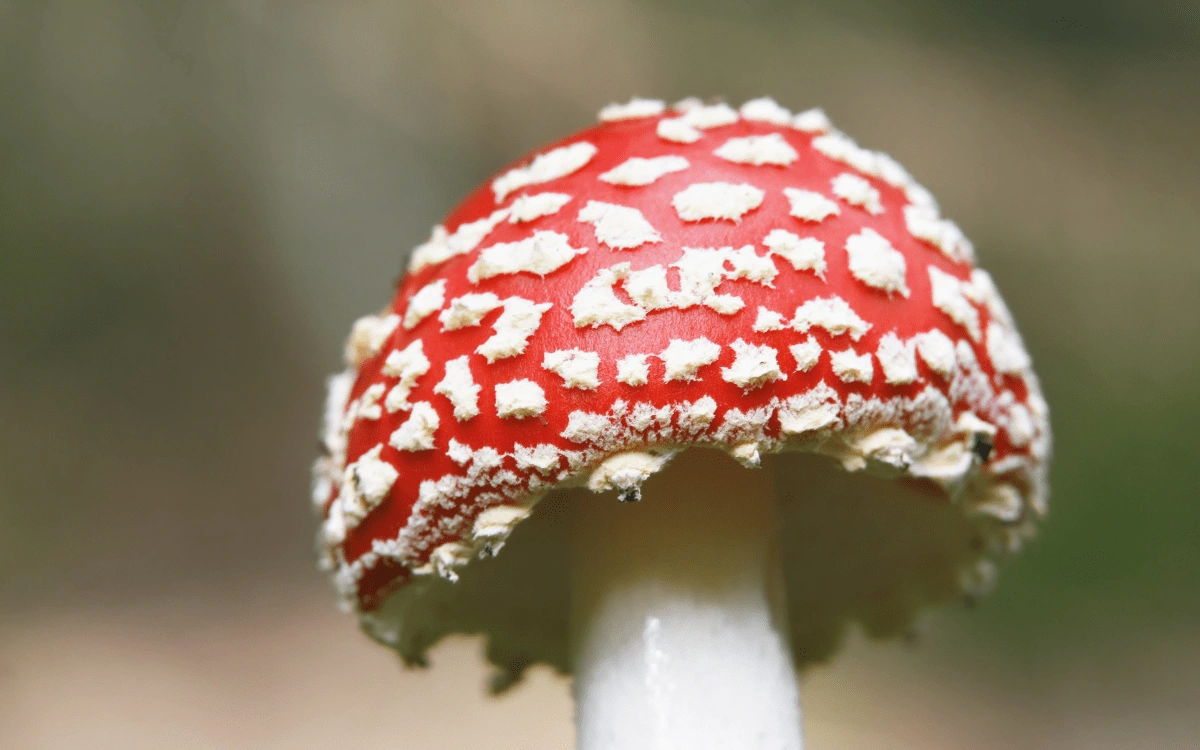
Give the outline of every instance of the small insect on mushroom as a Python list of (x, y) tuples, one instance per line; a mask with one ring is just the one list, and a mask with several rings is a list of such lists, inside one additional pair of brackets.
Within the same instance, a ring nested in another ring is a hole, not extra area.
[(848, 623), (878, 637), (907, 635), (920, 608), (957, 599), (972, 601), (993, 585), (996, 558), (1016, 553), (1047, 506), (1048, 411), (1013, 319), (987, 273), (975, 267), (973, 247), (922, 186), (887, 155), (860, 147), (817, 110), (794, 114), (767, 98), (743, 105), (637, 100), (604, 108), (600, 124), (540, 149), (475, 190), (414, 253), (390, 308), (356, 322), (347, 351), (347, 371), (331, 380), (313, 492), (323, 518), (318, 543), (323, 564), (367, 631), (418, 665), (431, 645), (451, 633), (482, 633), (501, 688), (514, 683), (529, 664), (545, 663), (574, 676), (579, 748), (587, 750), (659, 747), (796, 749), (802, 746), (797, 672), (832, 653)]

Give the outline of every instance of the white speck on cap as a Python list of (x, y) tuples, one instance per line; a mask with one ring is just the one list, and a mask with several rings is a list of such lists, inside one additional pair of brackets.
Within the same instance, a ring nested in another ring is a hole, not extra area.
[(366, 360), (378, 354), (387, 340), (400, 324), (400, 316), (393, 314), (381, 317), (373, 315), (364, 316), (355, 321), (345, 349), (345, 359), (348, 366), (357, 368)]
[(612, 430), (612, 423), (605, 415), (581, 411), (574, 411), (569, 414), (567, 426), (560, 435), (574, 443), (601, 443), (606, 441)]
[(392, 434), (389, 441), (390, 445), (398, 450), (414, 452), (434, 449), (434, 435), (440, 423), (439, 417), (435, 409), (428, 402), (420, 401), (413, 404), (411, 414), (407, 420), (396, 430)]
[(512, 192), (530, 185), (544, 183), (570, 175), (590, 162), (598, 150), (594, 145), (585, 141), (581, 141), (537, 155), (528, 166), (513, 169), (492, 181), (492, 187), (497, 203), (501, 202)]
[(531, 336), (537, 331), (543, 314), (552, 307), (552, 303), (536, 303), (516, 296), (504, 299), (504, 310), (493, 325), (495, 333), (474, 351), (479, 354), (483, 355), (490, 364), (499, 359), (515, 356), (523, 353)]
[(1018, 334), (997, 321), (993, 320), (988, 324), (986, 344), (988, 353), (996, 372), (1003, 374), (1019, 374), (1030, 368), (1031, 361)]
[(790, 215), (804, 221), (818, 223), (833, 215), (840, 214), (840, 209), (835, 202), (817, 192), (789, 187), (782, 189), (790, 204)]
[(957, 361), (954, 342), (940, 330), (934, 329), (914, 337), (918, 352), (927, 365), (936, 373), (945, 379), (949, 379), (954, 373), (957, 367)]
[(722, 368), (722, 379), (740, 387), (746, 392), (778, 380), (784, 380), (788, 378), (779, 367), (777, 359), (778, 352), (771, 346), (750, 344), (739, 338), (730, 345), (736, 356), (730, 367)]
[(391, 413), (409, 408), (408, 396), (420, 377), (426, 374), (430, 368), (430, 362), (423, 350), (423, 342), (419, 339), (414, 341), (402, 350), (393, 350), (387, 357), (381, 370), (382, 376), (399, 378), (399, 382), (389, 391), (383, 406)]
[(777, 125), (787, 125), (791, 121), (792, 115), (790, 111), (780, 105), (773, 99), (769, 97), (761, 97), (745, 102), (739, 109), (739, 114), (744, 120), (768, 122)]
[(523, 223), (532, 221), (542, 217), (555, 214), (572, 199), (570, 195), (551, 192), (545, 192), (537, 194), (517, 196), (509, 208), (509, 223)]
[(666, 107), (664, 102), (660, 100), (641, 98), (636, 97), (623, 104), (613, 103), (602, 108), (599, 113), (599, 119), (604, 122), (609, 122), (628, 119), (635, 119), (656, 116), (663, 113)]
[(496, 276), (526, 272), (544, 276), (562, 267), (578, 256), (587, 252), (587, 248), (573, 248), (565, 234), (549, 231), (535, 231), (532, 236), (519, 241), (495, 244), (483, 249), (476, 260), (467, 270), (467, 278), (474, 283)]
[(942, 271), (931, 264), (928, 268), (932, 289), (932, 304), (956, 323), (964, 327), (975, 341), (981, 340), (981, 333), (979, 315), (978, 311), (964, 295), (964, 282), (956, 277)]
[(346, 468), (339, 496), (343, 514), (348, 528), (355, 526), (387, 496), (399, 475), (398, 471), (388, 463), (379, 458), (383, 445), (379, 443)]
[(515, 444), (513, 456), (518, 468), (527, 471), (531, 468), (545, 475), (559, 467), (562, 453), (558, 447), (551, 444), (541, 444), (531, 447)]
[(546, 352), (543, 357), (542, 367), (560, 376), (563, 380), (563, 387), (588, 390), (597, 388), (600, 384), (598, 373), (600, 358), (599, 353), (575, 349)]
[(617, 381), (632, 386), (646, 385), (649, 381), (648, 354), (634, 354), (621, 358), (617, 363), (618, 370)]
[(615, 284), (629, 275), (630, 264), (626, 262), (602, 269), (577, 292), (572, 301), (571, 310), (575, 327), (598, 327), (606, 324), (618, 331), (631, 323), (643, 320), (646, 316), (645, 310), (640, 307), (626, 303), (617, 297), (612, 289)]
[(687, 169), (691, 165), (683, 156), (669, 155), (649, 158), (632, 157), (619, 165), (600, 175), (598, 179), (609, 184), (628, 186), (643, 186), (651, 184), (665, 175)]
[(844, 382), (849, 383), (853, 382), (870, 383), (873, 378), (873, 363), (869, 354), (859, 354), (852, 349), (836, 352), (831, 352), (830, 359), (831, 365), (835, 375)]
[(800, 154), (778, 133), (771, 134), (731, 138), (713, 152), (717, 157), (736, 163), (757, 166), (771, 165), (776, 166), (786, 166), (798, 159)]
[(427, 317), (441, 308), (445, 301), (445, 290), (446, 282), (443, 278), (424, 286), (410, 298), (403, 321), (403, 325), (406, 330), (410, 330)]
[(763, 191), (749, 184), (735, 184), (723, 182), (712, 182), (708, 183), (695, 183), (675, 194), (671, 202), (681, 220), (691, 222), (710, 220), (725, 220), (737, 223), (746, 213), (759, 207), (765, 195)]
[(499, 297), (491, 292), (484, 293), (468, 293), (452, 300), (448, 308), (439, 315), (443, 332), (480, 325), (482, 318), (503, 304)]
[(806, 372), (812, 369), (818, 362), (822, 349), (819, 343), (810, 334), (805, 341), (794, 345), (789, 346), (789, 350), (796, 362), (796, 371), (801, 372)]
[(813, 108), (797, 114), (791, 121), (791, 126), (796, 129), (804, 132), (813, 133), (825, 133), (831, 131), (833, 126), (825, 112), (819, 108)]
[(736, 111), (726, 103), (717, 103), (710, 105), (698, 104), (686, 106), (683, 112), (682, 119), (689, 125), (696, 128), (705, 129), (719, 127), (736, 123), (740, 117)]
[(741, 298), (734, 295), (716, 293), (715, 288), (725, 280), (728, 274), (724, 266), (733, 250), (729, 248), (684, 248), (684, 255), (671, 265), (679, 270), (680, 291), (672, 295), (672, 306), (683, 310), (700, 303), (722, 314), (732, 314), (740, 310), (745, 304)]
[(462, 223), (452, 235), (439, 225), (434, 227), (429, 240), (414, 249), (409, 262), (409, 273), (415, 273), (428, 266), (440, 264), (454, 257), (469, 253), (502, 221), (509, 215), (508, 209), (498, 209), (488, 216), (473, 222)]
[(880, 362), (885, 379), (889, 383), (895, 385), (903, 385), (910, 384), (919, 379), (919, 375), (916, 362), (915, 342), (911, 340), (907, 342), (902, 341), (895, 333), (889, 332), (880, 338), (876, 354)]
[(699, 369), (716, 361), (720, 355), (721, 346), (704, 337), (691, 340), (672, 339), (666, 348), (658, 355), (665, 365), (664, 383), (677, 380), (690, 381), (696, 379)]
[(762, 306), (758, 306), (757, 315), (753, 328), (754, 332), (767, 332), (783, 330), (787, 327), (784, 316), (780, 313)]
[(907, 229), (913, 237), (934, 244), (947, 258), (958, 263), (974, 261), (974, 247), (957, 225), (952, 221), (940, 218), (935, 207), (924, 205), (910, 205), (903, 208)]
[(844, 173), (834, 178), (832, 182), (832, 190), (835, 195), (850, 204), (861, 207), (873, 216), (884, 212), (880, 192), (864, 178), (848, 173)]
[(656, 127), (656, 133), (661, 139), (677, 143), (689, 144), (699, 140), (703, 135), (699, 129), (686, 123), (682, 117), (676, 118), (667, 118), (659, 121)]
[(1010, 409), (1005, 426), (1005, 430), (1012, 445), (1017, 448), (1024, 448), (1032, 442), (1036, 432), (1033, 420), (1028, 408), (1021, 404), (1014, 404)]
[(635, 272), (630, 272), (624, 282), (624, 289), (639, 307), (647, 311), (669, 308), (677, 304), (677, 293), (670, 290), (667, 280), (667, 269), (660, 265), (653, 265)]
[(478, 398), (481, 387), (475, 383), (470, 369), (468, 356), (464, 355), (446, 362), (444, 378), (434, 387), (434, 393), (445, 396), (453, 405), (455, 420), (465, 421), (474, 417), (479, 413)]
[(858, 146), (853, 140), (841, 133), (832, 132), (813, 139), (812, 144), (814, 149), (832, 159), (849, 165), (863, 173), (874, 176), (879, 173), (879, 165), (876, 153)]
[(547, 404), (544, 392), (540, 386), (531, 380), (519, 379), (510, 382), (497, 384), (495, 388), (495, 400), (498, 416), (502, 418), (513, 418), (520, 419), (540, 415), (545, 411)]
[(704, 396), (694, 402), (681, 404), (679, 411), (679, 423), (681, 428), (688, 431), (693, 431), (703, 429), (709, 426), (715, 418), (717, 404), (715, 400), (708, 396)]
[(825, 298), (817, 298), (807, 301), (797, 309), (791, 325), (799, 332), (806, 332), (813, 327), (823, 328), (833, 336), (849, 333), (852, 339), (858, 341), (872, 326), (864, 320), (841, 298), (835, 295)]
[(638, 209), (630, 207), (597, 201), (589, 201), (585, 207), (579, 211), (577, 221), (593, 224), (597, 241), (616, 249), (633, 249), (647, 243), (662, 242), (661, 236)]
[(893, 247), (887, 239), (870, 228), (866, 228), (848, 238), (845, 247), (849, 257), (849, 270), (854, 277), (865, 284), (888, 293), (898, 292), (904, 297), (908, 297), (910, 292), (906, 282), (906, 263), (903, 255)]
[(464, 444), (452, 437), (449, 439), (446, 453), (454, 462), (460, 466), (464, 466), (472, 460), (474, 452), (469, 445)]
[(778, 270), (769, 254), (764, 256), (758, 255), (752, 245), (747, 245), (737, 249), (724, 248), (729, 262), (733, 270), (725, 275), (730, 279), (743, 279), (769, 287), (773, 287), (773, 280), (778, 274)]
[(357, 418), (369, 420), (376, 420), (382, 417), (382, 409), (378, 401), (384, 396), (386, 387), (383, 383), (376, 383), (365, 389), (360, 398), (360, 402), (356, 414)]
[(772, 254), (781, 256), (797, 271), (812, 271), (823, 280), (826, 268), (823, 242), (814, 238), (802, 238), (786, 230), (774, 229), (762, 241)]

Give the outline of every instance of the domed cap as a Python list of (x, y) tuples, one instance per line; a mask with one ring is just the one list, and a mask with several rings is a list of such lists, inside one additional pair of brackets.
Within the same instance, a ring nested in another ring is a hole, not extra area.
[(902, 630), (919, 607), (986, 586), (994, 557), (1014, 552), (1046, 505), (1047, 409), (1014, 322), (987, 273), (974, 267), (972, 244), (900, 165), (836, 132), (819, 109), (794, 115), (767, 98), (740, 108), (687, 100), (671, 108), (647, 99), (604, 108), (600, 124), (538, 151), (477, 189), (416, 249), (392, 306), (355, 324), (346, 351), (348, 370), (330, 381), (323, 456), (316, 464), (314, 500), (323, 516), (319, 550), (345, 600), (372, 632), (415, 663), (428, 645), (448, 632), (484, 632), (493, 661), (513, 672), (534, 661), (566, 664), (565, 543), (537, 504), (550, 490), (581, 487), (635, 501), (643, 483), (685, 448), (704, 446), (724, 450), (750, 469), (771, 462), (785, 503), (784, 540), (790, 602), (804, 607), (807, 630), (792, 636), (801, 663), (826, 654), (846, 621), (857, 620), (881, 636)]

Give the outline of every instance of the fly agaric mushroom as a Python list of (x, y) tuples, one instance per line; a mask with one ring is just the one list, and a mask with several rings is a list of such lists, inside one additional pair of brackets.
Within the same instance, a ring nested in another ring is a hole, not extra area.
[(801, 747), (797, 670), (830, 654), (849, 623), (880, 637), (906, 632), (919, 609), (987, 588), (997, 560), (1017, 551), (1047, 506), (1048, 412), (1012, 317), (958, 226), (941, 217), (933, 197), (890, 157), (858, 146), (815, 110), (794, 115), (767, 98), (740, 108), (688, 100), (673, 106), (637, 99), (603, 109), (600, 124), (556, 143), (501, 173), (471, 195), (414, 251), (392, 306), (356, 322), (346, 350), (348, 370), (331, 379), (313, 498), (324, 520), (317, 540), (323, 563), (367, 632), (418, 665), (431, 645), (450, 632), (482, 633), (501, 690), (539, 661), (574, 675), (580, 749)]

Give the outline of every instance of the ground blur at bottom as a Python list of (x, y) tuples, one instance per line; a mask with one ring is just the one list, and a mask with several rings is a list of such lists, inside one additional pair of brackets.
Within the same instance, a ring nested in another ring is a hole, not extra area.
[[(559, 750), (573, 746), (569, 681), (536, 667), (521, 685), (500, 698), (486, 697), (478, 640), (450, 639), (434, 650), (429, 670), (404, 670), (392, 655), (357, 632), (350, 617), (333, 609), (329, 592), (298, 584), (292, 591), (259, 587), (181, 591), (145, 606), (38, 612), (5, 624), (0, 637), (0, 747), (27, 750), (79, 748), (106, 750), (237, 748), (296, 750), (334, 747), (411, 748), (508, 748)], [(1200, 703), (1200, 640), (1160, 639), (1147, 651), (1117, 655), (1101, 669), (1084, 661), (1064, 659), (1049, 678), (997, 682), (986, 669), (941, 662), (942, 642), (963, 637), (943, 622), (922, 635), (924, 643), (879, 645), (854, 637), (833, 664), (813, 669), (805, 678), (803, 703), (808, 746), (820, 750), (1003, 750), (1193, 749), (1200, 746), (1195, 710)]]

